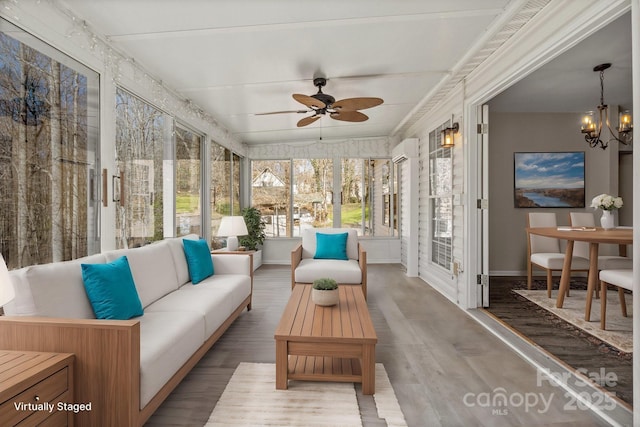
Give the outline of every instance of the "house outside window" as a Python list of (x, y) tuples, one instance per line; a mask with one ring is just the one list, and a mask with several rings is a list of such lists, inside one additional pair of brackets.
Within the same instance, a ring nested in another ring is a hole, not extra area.
[[(265, 232), (268, 237), (284, 237), (301, 236), (303, 228), (317, 228), (336, 227), (356, 229), (360, 236), (393, 236), (397, 231), (398, 205), (395, 165), (388, 159), (305, 159), (283, 160), (252, 160), (251, 205), (259, 209), (267, 226)], [(339, 209), (340, 220), (334, 215), (335, 209)]]

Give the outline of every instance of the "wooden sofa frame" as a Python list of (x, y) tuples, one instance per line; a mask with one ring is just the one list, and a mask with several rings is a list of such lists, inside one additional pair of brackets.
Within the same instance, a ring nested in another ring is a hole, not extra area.
[(75, 354), (74, 380), (74, 403), (92, 403), (91, 411), (76, 413), (74, 419), (75, 425), (91, 427), (100, 425), (139, 427), (145, 423), (180, 382), (223, 334), (246, 307), (250, 311), (253, 287), (253, 272), (251, 268), (251, 293), (168, 381), (157, 393), (144, 408), (140, 409), (140, 322), (134, 319), (124, 320), (71, 319), (21, 316), (0, 316), (0, 349), (15, 350), (70, 353)]
[[(362, 274), (362, 282), (361, 284), (364, 297), (367, 298), (367, 262), (366, 252), (362, 246), (358, 242), (358, 261)], [(302, 243), (299, 243), (291, 252), (291, 288), (293, 289), (296, 283), (295, 278), (295, 271), (302, 259)]]

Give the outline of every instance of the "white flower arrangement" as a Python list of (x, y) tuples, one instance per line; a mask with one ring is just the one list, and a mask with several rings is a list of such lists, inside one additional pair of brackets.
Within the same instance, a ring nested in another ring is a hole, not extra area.
[(591, 206), (596, 209), (601, 209), (609, 211), (613, 210), (617, 210), (623, 206), (623, 201), (621, 197), (614, 197), (610, 195), (606, 194), (601, 194), (596, 196), (592, 199)]

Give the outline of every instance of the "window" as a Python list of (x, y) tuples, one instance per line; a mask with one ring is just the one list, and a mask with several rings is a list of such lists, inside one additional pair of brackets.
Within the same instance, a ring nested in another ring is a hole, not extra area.
[[(397, 229), (398, 205), (397, 201), (396, 170), (395, 165), (388, 159), (362, 159), (341, 159), (337, 161), (330, 159), (260, 160), (252, 160), (252, 205), (260, 209), (267, 226), (265, 232), (268, 237), (284, 237), (299, 236), (304, 228), (342, 227), (356, 229), (360, 236), (393, 236)], [(334, 217), (334, 207), (340, 209), (340, 221)], [(334, 183), (337, 179), (337, 188), (339, 195), (334, 193)], [(340, 169), (333, 169), (335, 164), (339, 165)], [(336, 170), (338, 175), (333, 177)]]
[(188, 130), (178, 127), (175, 131), (176, 161), (176, 237), (194, 233), (202, 236), (201, 197), (201, 148), (202, 138)]
[(241, 211), (240, 202), (241, 180), (240, 156), (218, 144), (212, 142), (210, 162), (211, 163), (210, 182), (211, 224), (211, 245), (213, 249), (224, 247), (225, 243), (223, 239), (217, 237), (217, 231), (223, 216), (234, 215), (240, 215)]
[(268, 237), (291, 237), (289, 224), (291, 219), (290, 210), (291, 201), (290, 174), (291, 160), (263, 160), (261, 161), (252, 161), (251, 181), (252, 206), (260, 210), (266, 225), (264, 234)]
[[(98, 214), (99, 208), (97, 163), (98, 141), (98, 78), (97, 74), (0, 18), (0, 251), (11, 269), (29, 265), (73, 259), (99, 252), (98, 229)], [(8, 35), (16, 35), (19, 40)]]
[(359, 235), (365, 235), (371, 230), (370, 217), (371, 210), (369, 204), (366, 202), (369, 197), (368, 190), (369, 186), (368, 166), (366, 159), (342, 159), (341, 164), (341, 227), (346, 228), (352, 228), (357, 230)]
[(293, 177), (293, 189), (294, 199), (293, 214), (294, 236), (300, 236), (303, 228), (321, 228), (333, 226), (333, 161), (329, 159), (298, 159), (293, 161), (294, 172)]
[(241, 213), (240, 199), (241, 187), (241, 165), (240, 158), (237, 154), (233, 153), (231, 166), (232, 174), (231, 186), (232, 188), (231, 192), (232, 196), (231, 203), (231, 209), (232, 215), (240, 215)]
[(429, 164), (430, 182), (429, 190), (431, 222), (431, 261), (447, 270), (451, 270), (452, 256), (452, 229), (453, 225), (452, 172), (452, 148), (445, 148), (441, 146), (441, 130), (448, 126), (448, 122), (429, 134)]
[[(164, 197), (168, 195), (164, 188), (163, 177), (165, 173), (163, 163), (165, 156), (171, 156), (165, 153), (165, 141), (167, 118), (161, 111), (119, 87), (116, 92), (116, 159), (118, 170), (115, 177), (120, 177), (120, 191), (122, 199), (116, 203), (116, 248), (122, 248), (139, 246), (164, 238), (164, 216), (165, 202)], [(173, 193), (173, 189), (168, 189), (168, 193)]]
[(389, 159), (342, 159), (341, 214), (341, 227), (346, 228), (353, 228), (357, 230), (359, 235), (368, 236), (393, 236), (397, 227), (396, 220), (398, 207), (397, 203), (394, 170), (394, 165)]

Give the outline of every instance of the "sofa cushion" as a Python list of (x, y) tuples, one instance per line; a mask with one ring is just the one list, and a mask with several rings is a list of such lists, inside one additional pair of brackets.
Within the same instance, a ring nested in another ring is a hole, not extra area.
[[(205, 336), (208, 337), (216, 331), (229, 316), (232, 311), (232, 303), (229, 299), (230, 290), (221, 287), (217, 292), (202, 290), (187, 284), (187, 289), (181, 289), (173, 292), (156, 301), (146, 308), (145, 313), (154, 312), (181, 312), (185, 311), (199, 313), (205, 320)], [(195, 291), (190, 292), (188, 286)]]
[(110, 262), (122, 256), (127, 256), (131, 271), (141, 303), (145, 307), (172, 291), (178, 289), (179, 285), (172, 254), (167, 241), (161, 241), (143, 247), (131, 249), (124, 249), (107, 252), (105, 254), (107, 261)]
[(179, 286), (184, 284), (190, 281), (188, 267), (184, 251), (183, 242), (184, 239), (193, 240), (199, 239), (198, 235), (194, 234), (190, 234), (179, 238), (171, 238), (165, 239), (166, 244), (169, 246), (173, 259)]
[[(222, 294), (225, 295), (225, 305), (228, 310), (225, 315), (228, 317), (251, 293), (251, 279), (249, 275), (229, 274), (224, 275), (215, 275), (208, 278), (203, 281), (196, 286), (188, 284), (181, 287), (180, 290), (189, 291), (203, 291)], [(226, 257), (235, 258), (235, 256), (228, 256)]]
[(112, 262), (99, 264), (81, 264), (84, 285), (97, 319), (105, 319), (126, 320), (143, 315), (143, 310), (133, 280), (126, 255)]
[(191, 281), (194, 285), (199, 283), (206, 278), (214, 274), (213, 261), (212, 263), (211, 252), (207, 243), (203, 238), (198, 240), (184, 240), (183, 244)]
[(9, 272), (16, 292), (16, 297), (13, 302), (4, 306), (6, 315), (22, 315), (67, 318), (96, 318), (85, 290), (82, 276), (81, 263), (103, 263), (107, 261), (102, 253), (74, 260), (30, 266)]
[(359, 265), (357, 261), (351, 260), (309, 259), (302, 259), (295, 271), (295, 282), (300, 283), (312, 283), (314, 279), (323, 278), (331, 278), (335, 280), (340, 284), (358, 284), (362, 283), (362, 273)]
[(313, 258), (316, 252), (316, 233), (331, 234), (348, 233), (347, 244), (347, 257), (352, 260), (358, 260), (358, 240), (357, 231), (353, 229), (339, 228), (325, 228), (321, 229), (309, 228), (302, 231), (302, 259)]
[(142, 409), (165, 384), (205, 341), (205, 324), (203, 316), (197, 312), (179, 311), (172, 312), (147, 312), (140, 318), (140, 409)]
[(327, 259), (348, 260), (346, 249), (348, 234), (347, 232), (343, 233), (330, 234), (326, 234), (318, 232), (316, 235), (316, 251), (314, 255), (314, 259)]

